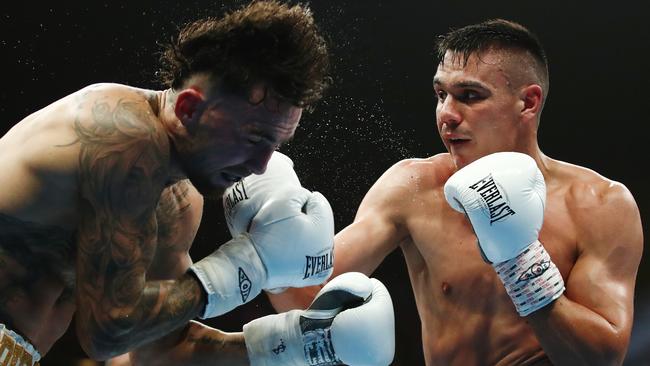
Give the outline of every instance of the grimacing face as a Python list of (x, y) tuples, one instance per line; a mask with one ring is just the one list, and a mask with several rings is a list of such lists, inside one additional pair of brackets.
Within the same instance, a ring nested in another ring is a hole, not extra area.
[(511, 84), (511, 79), (508, 74), (508, 64), (501, 52), (490, 50), (471, 55), (465, 65), (462, 56), (449, 51), (445, 54), (444, 61), (438, 67), (434, 79), (434, 88), (437, 99), (436, 114), (437, 128), (444, 144), (458, 169), (485, 155), (500, 151), (512, 151), (517, 149), (518, 140), (520, 136), (519, 125), (522, 104)]
[(206, 105), (200, 113), (199, 120), (194, 129), (188, 129), (189, 137), (176, 146), (179, 160), (186, 175), (201, 194), (208, 198), (220, 198), (225, 188), (251, 174), (262, 174), (265, 170), (272, 153), (283, 143), (292, 138), (298, 125), (302, 112), (301, 108), (281, 103), (269, 95), (259, 96), (254, 89), (252, 98), (267, 98), (259, 104), (237, 95), (220, 95), (206, 101)]

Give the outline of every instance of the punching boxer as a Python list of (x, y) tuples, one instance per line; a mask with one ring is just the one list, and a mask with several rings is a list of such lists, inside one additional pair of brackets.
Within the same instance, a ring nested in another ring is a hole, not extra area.
[[(114, 84), (92, 85), (59, 100), (19, 121), (0, 141), (3, 171), (0, 177), (0, 355), (0, 364), (32, 365), (51, 348), (76, 317), (76, 331), (84, 350), (94, 359), (103, 360), (152, 341), (188, 323), (192, 318), (218, 316), (252, 299), (263, 289), (320, 284), (331, 272), (331, 268), (304, 279), (304, 256), (320, 256), (331, 251), (333, 232), (332, 212), (324, 197), (296, 186), (289, 198), (265, 202), (247, 232), (235, 237), (208, 257), (192, 265), (188, 252), (201, 218), (203, 196), (220, 196), (225, 188), (249, 174), (263, 172), (274, 149), (293, 136), (303, 109), (318, 100), (328, 82), (328, 51), (307, 7), (283, 5), (274, 1), (258, 1), (218, 19), (206, 18), (185, 27), (164, 54), (162, 76), (170, 88), (158, 92)], [(295, 331), (300, 319), (367, 299), (379, 284), (368, 279), (357, 287), (334, 283), (315, 304), (312, 312), (286, 314), (272, 323), (260, 320), (249, 326), (255, 340), (248, 342), (256, 353), (251, 356), (265, 363), (267, 334), (282, 333), (287, 349), (301, 340)], [(243, 336), (223, 337), (223, 347), (212, 360), (247, 359)], [(342, 299), (327, 295), (343, 287), (352, 295)], [(295, 248), (287, 253), (284, 244)]]
[[(438, 45), (439, 64), (432, 83), (437, 97), (436, 120), (438, 131), (448, 152), (427, 158), (400, 161), (383, 174), (363, 199), (353, 223), (335, 236), (334, 275), (354, 270), (370, 275), (390, 252), (400, 247), (404, 254), (421, 322), (424, 357), (427, 365), (511, 365), (518, 364), (593, 365), (622, 364), (628, 345), (632, 326), (634, 285), (643, 245), (640, 217), (634, 198), (625, 186), (588, 169), (554, 159), (541, 152), (536, 134), (549, 87), (548, 67), (545, 54), (537, 38), (521, 25), (506, 20), (493, 20), (453, 30), (440, 38)], [(306, 307), (317, 289), (292, 289), (270, 296), (276, 310)]]

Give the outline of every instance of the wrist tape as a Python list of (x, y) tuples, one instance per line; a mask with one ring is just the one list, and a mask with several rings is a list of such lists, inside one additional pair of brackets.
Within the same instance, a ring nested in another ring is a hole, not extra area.
[(508, 294), (511, 298), (520, 316), (526, 316), (535, 311), (540, 309), (561, 296), (565, 289), (564, 282), (560, 272), (551, 259), (541, 242), (535, 241), (516, 257), (493, 265), (497, 273), (504, 285)]

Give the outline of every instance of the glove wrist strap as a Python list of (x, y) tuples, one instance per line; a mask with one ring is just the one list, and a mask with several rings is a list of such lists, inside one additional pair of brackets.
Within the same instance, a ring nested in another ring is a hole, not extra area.
[(520, 316), (526, 316), (550, 303), (561, 296), (565, 289), (564, 283), (561, 274), (542, 244), (537, 240), (524, 249), (521, 253), (514, 258), (493, 265), (497, 273), (504, 285), (508, 294), (511, 298)]
[(334, 351), (331, 336), (331, 328), (327, 327), (305, 330), (299, 325), (301, 317), (309, 312), (294, 310), (289, 312), (268, 316), (254, 320), (244, 326), (244, 336), (251, 366), (337, 366), (343, 364)]
[(301, 339), (301, 333), (299, 325), (299, 317), (303, 311), (299, 310), (294, 310), (284, 313), (271, 315), (256, 319), (244, 325), (243, 330), (247, 351), (251, 366), (303, 366), (306, 364), (303, 351), (303, 345)]
[(207, 303), (203, 312), (198, 316), (203, 319), (214, 317), (225, 313), (237, 307), (250, 301), (260, 293), (266, 280), (266, 270), (247, 233), (244, 233), (222, 245), (219, 249), (190, 267), (205, 289), (207, 296)]

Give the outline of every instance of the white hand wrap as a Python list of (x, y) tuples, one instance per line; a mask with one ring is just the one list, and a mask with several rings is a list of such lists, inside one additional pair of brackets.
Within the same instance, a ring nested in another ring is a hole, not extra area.
[(520, 316), (526, 316), (550, 303), (562, 295), (565, 289), (563, 278), (544, 247), (539, 241), (535, 241), (515, 258), (493, 265), (513, 302)]

